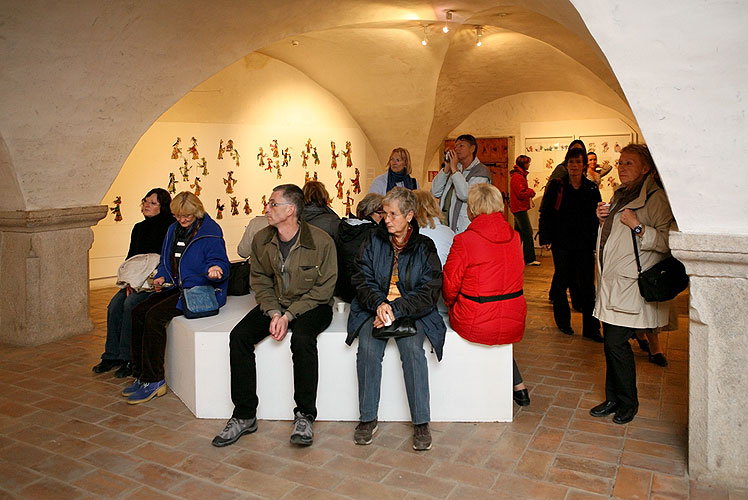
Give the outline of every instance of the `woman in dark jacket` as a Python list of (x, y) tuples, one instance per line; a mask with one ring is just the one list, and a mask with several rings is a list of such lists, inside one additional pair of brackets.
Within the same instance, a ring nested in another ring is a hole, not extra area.
[(381, 367), (387, 340), (374, 338), (372, 331), (407, 317), (415, 320), (417, 334), (396, 339), (402, 362), (407, 396), (414, 428), (413, 448), (418, 451), (431, 449), (428, 367), (423, 347), (424, 339), (428, 337), (440, 361), (447, 329), (436, 307), (441, 290), (442, 269), (434, 243), (430, 239), (419, 234), (415, 221), (416, 199), (411, 191), (402, 187), (394, 187), (384, 198), (382, 203), (385, 214), (385, 225), (380, 224), (364, 248), (358, 261), (359, 269), (351, 278), (357, 291), (348, 320), (348, 345), (357, 335), (359, 339), (357, 356), (360, 420), (354, 434), (356, 444), (370, 444), (377, 429), (377, 417), (382, 374)]
[(304, 184), (302, 191), (304, 195), (304, 210), (303, 208), (301, 219), (308, 223), (320, 228), (329, 234), (334, 241), (336, 239), (340, 218), (328, 205), (329, 195), (323, 183), (316, 181), (310, 181)]
[(598, 187), (583, 175), (585, 167), (586, 155), (583, 149), (568, 149), (565, 162), (568, 173), (549, 182), (541, 205), (539, 223), (539, 241), (543, 248), (552, 250), (554, 265), (554, 283), (551, 290), (555, 323), (562, 333), (572, 336), (571, 318), (566, 289), (570, 290), (573, 302), (578, 302), (583, 315), (583, 337), (602, 343), (599, 321), (593, 316), (595, 301), (595, 247), (598, 228), (596, 209), (601, 197)]
[[(134, 308), (149, 297), (152, 292), (146, 291), (135, 291), (129, 285), (118, 291), (110, 300), (107, 310), (107, 334), (104, 352), (101, 356), (101, 362), (92, 368), (93, 373), (103, 373), (118, 367), (114, 375), (118, 378), (131, 376), (131, 313)], [(175, 222), (170, 209), (171, 197), (165, 189), (155, 188), (149, 191), (141, 201), (141, 211), (146, 219), (134, 225), (131, 234), (129, 250), (126, 259), (142, 254), (159, 253), (168, 227)]]
[(382, 195), (375, 193), (369, 193), (359, 203), (356, 210), (356, 217), (344, 218), (340, 222), (336, 240), (336, 245), (338, 261), (338, 273), (335, 294), (349, 304), (355, 296), (356, 291), (351, 281), (352, 276), (357, 268), (356, 261), (364, 242), (368, 240), (369, 233), (375, 230), (382, 219)]
[(134, 383), (123, 390), (122, 395), (127, 397), (130, 404), (141, 403), (166, 393), (164, 374), (164, 362), (166, 343), (166, 329), (170, 319), (183, 314), (183, 306), (180, 290), (202, 285), (214, 286), (219, 307), (226, 303), (226, 285), (228, 277), (229, 263), (220, 226), (209, 217), (199, 199), (190, 192), (182, 192), (175, 197), (171, 204), (171, 209), (178, 222), (170, 227), (164, 241), (157, 273), (153, 283), (157, 292), (133, 310), (132, 356)]

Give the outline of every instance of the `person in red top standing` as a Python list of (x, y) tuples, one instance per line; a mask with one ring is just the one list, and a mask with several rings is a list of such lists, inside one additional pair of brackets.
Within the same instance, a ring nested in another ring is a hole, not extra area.
[[(482, 183), (469, 189), (467, 214), (471, 222), (465, 231), (455, 237), (443, 271), (442, 293), (449, 311), (450, 325), (459, 335), (469, 341), (486, 345), (497, 345), (520, 342), (524, 333), (527, 308), (523, 292), (523, 278), (524, 266), (519, 234), (511, 228), (503, 215), (504, 205), (501, 193), (494, 185)], [(514, 401), (521, 406), (529, 405), (530, 398), (517, 366), (513, 361), (513, 377)]]
[(532, 227), (527, 213), (531, 207), (531, 201), (535, 195), (535, 191), (528, 187), (527, 177), (531, 160), (527, 155), (521, 155), (516, 158), (515, 165), (510, 173), (511, 177), (510, 186), (510, 208), (515, 220), (514, 227), (520, 234), (522, 243), (524, 262), (527, 265), (537, 266), (541, 264), (536, 259), (533, 240)]

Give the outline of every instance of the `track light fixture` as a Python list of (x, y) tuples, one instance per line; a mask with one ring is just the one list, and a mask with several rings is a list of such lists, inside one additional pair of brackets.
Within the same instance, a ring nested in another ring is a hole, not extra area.
[(477, 26), (476, 29), (476, 46), (478, 47), (482, 46), (482, 26)]
[(445, 34), (449, 32), (449, 28), (448, 24), (452, 19), (452, 10), (447, 10), (446, 13), (446, 17), (444, 26), (442, 29), (443, 33), (445, 33)]

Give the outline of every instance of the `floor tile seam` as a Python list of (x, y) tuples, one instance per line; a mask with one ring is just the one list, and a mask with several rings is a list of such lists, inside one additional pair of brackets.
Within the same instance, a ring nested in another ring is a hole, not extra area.
[[(435, 478), (419, 473), (408, 471), (407, 470), (395, 467), (392, 467), (388, 473), (383, 476), (381, 480), (377, 482), (387, 486), (392, 486), (394, 485), (386, 484), (386, 480), (391, 476), (398, 473), (407, 473), (419, 476), (423, 476), (424, 479), (428, 480), (435, 479)], [(452, 493), (461, 482), (450, 479), (437, 478), (452, 485), (450, 493), (445, 496), (447, 497)], [(398, 486), (394, 486), (403, 490), (410, 492), (410, 489), (405, 489)], [(422, 493), (428, 496), (435, 498), (442, 498), (440, 497), (434, 497), (431, 495), (426, 493)]]
[(335, 476), (336, 480), (335, 484), (329, 488), (325, 490), (316, 486), (312, 486), (305, 483), (299, 482), (288, 478), (281, 475), (289, 466), (296, 465), (292, 463), (286, 465), (280, 470), (275, 474), (287, 480), (287, 481), (294, 482), (302, 486), (312, 487), (313, 488), (322, 491), (329, 491), (331, 492), (345, 480), (346, 475), (338, 471), (325, 471), (322, 467), (309, 464), (301, 464), (309, 467), (320, 470), (322, 472), (326, 472), (331, 475)]

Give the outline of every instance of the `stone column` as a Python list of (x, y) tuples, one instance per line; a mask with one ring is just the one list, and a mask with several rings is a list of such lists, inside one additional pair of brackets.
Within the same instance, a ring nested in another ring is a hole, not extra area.
[(748, 236), (733, 236), (718, 234), (692, 234), (670, 232), (670, 244), (673, 255), (683, 262), (690, 276), (689, 389), (689, 473), (691, 478), (733, 487), (748, 488)]
[(92, 330), (93, 326), (89, 316), (88, 252), (93, 242), (92, 226), (106, 215), (107, 206), (96, 206), (26, 211), (0, 211), (0, 342), (16, 345), (37, 345)]

